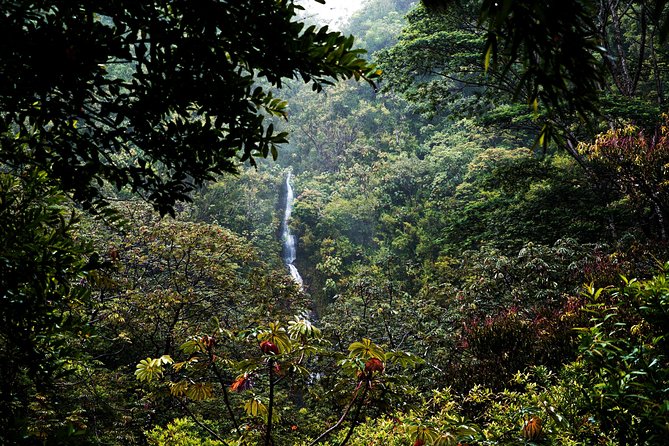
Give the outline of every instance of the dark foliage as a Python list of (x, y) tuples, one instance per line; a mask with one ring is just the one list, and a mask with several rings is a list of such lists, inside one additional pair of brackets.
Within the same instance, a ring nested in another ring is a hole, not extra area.
[(0, 132), (3, 136), (0, 161), (18, 169), (22, 165), (39, 166), (59, 181), (65, 191), (73, 192), (76, 200), (87, 205), (103, 202), (99, 189), (103, 182), (144, 194), (162, 213), (171, 212), (174, 201), (186, 199), (191, 190), (217, 173), (236, 171), (237, 162), (277, 154), (277, 145), (286, 141), (286, 134), (275, 132), (272, 125), (263, 124), (266, 115), (285, 116), (285, 103), (257, 82), (280, 88), (284, 78), (300, 78), (317, 90), (337, 79), (366, 77), (371, 67), (359, 57), (361, 50), (352, 50), (353, 38), (302, 24), (294, 19), (298, 7), (291, 2), (270, 0), (227, 2), (211, 0), (197, 2), (71, 1), (26, 2), (3, 0), (0, 5)]

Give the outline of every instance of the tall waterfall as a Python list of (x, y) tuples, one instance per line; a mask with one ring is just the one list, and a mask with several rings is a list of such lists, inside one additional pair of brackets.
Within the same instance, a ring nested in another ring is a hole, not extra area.
[(284, 216), (282, 223), (283, 258), (284, 263), (286, 264), (294, 281), (301, 286), (303, 285), (303, 280), (297, 269), (293, 264), (296, 258), (296, 247), (295, 236), (290, 233), (289, 222), (291, 216), (294, 198), (293, 191), (290, 182), (291, 174), (289, 173), (286, 178), (286, 201)]

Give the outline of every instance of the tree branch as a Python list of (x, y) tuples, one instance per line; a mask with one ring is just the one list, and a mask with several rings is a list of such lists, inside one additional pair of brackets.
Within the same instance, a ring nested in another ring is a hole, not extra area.
[(369, 387), (369, 383), (365, 383), (368, 385), (365, 385), (362, 396), (358, 402), (355, 414), (352, 420), (348, 431), (346, 436), (339, 446), (343, 446), (347, 443), (351, 436), (355, 428), (358, 421), (365, 398), (367, 392)]
[(199, 420), (197, 418), (188, 407), (185, 403), (178, 398), (175, 398), (179, 403), (188, 416), (200, 427), (206, 431), (211, 435), (217, 440), (225, 444), (225, 440), (222, 438), (214, 431)]
[(266, 430), (265, 441), (265, 446), (270, 446), (271, 442), (271, 437), (272, 421), (274, 401), (274, 390), (273, 373), (274, 361), (271, 357), (268, 361), (268, 369), (269, 391), (268, 414)]
[(213, 353), (209, 352), (210, 360), (212, 364), (212, 368), (219, 381), (223, 392), (224, 400), (225, 405), (231, 419), (236, 430), (239, 430), (239, 425), (231, 406), (227, 389), (227, 384), (224, 379), (213, 358)]
[(321, 441), (329, 435), (335, 430), (340, 427), (343, 422), (348, 414), (353, 405), (357, 399), (358, 395), (362, 382), (361, 382), (355, 390), (353, 398), (345, 409), (342, 415), (338, 421), (332, 426), (328, 429), (322, 433), (314, 440), (308, 446), (313, 446)]

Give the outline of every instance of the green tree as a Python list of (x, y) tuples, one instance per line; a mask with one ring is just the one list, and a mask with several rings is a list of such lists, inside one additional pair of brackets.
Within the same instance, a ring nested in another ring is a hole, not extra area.
[(590, 327), (582, 330), (581, 357), (588, 373), (581, 375), (581, 383), (591, 390), (592, 405), (604, 431), (623, 445), (651, 445), (663, 442), (669, 431), (669, 401), (666, 390), (669, 379), (669, 351), (666, 335), (666, 328), (669, 323), (669, 294), (668, 277), (669, 265), (665, 264), (662, 271), (651, 279), (639, 281), (624, 279), (620, 286), (608, 289), (587, 288), (587, 294), (590, 299), (590, 309), (595, 314)]
[[(615, 27), (620, 24), (618, 15), (624, 15), (629, 11), (615, 9), (625, 7), (614, 2), (600, 2), (589, 0), (552, 1), (539, 3), (514, 0), (500, 2), (476, 1), (466, 4), (481, 25), (485, 41), (481, 54), (485, 68), (499, 69), (503, 72), (517, 71), (516, 91), (523, 91), (530, 103), (539, 100), (554, 110), (571, 110), (583, 114), (593, 111), (600, 91), (606, 81), (604, 62), (626, 64), (624, 60), (607, 59), (613, 52), (609, 42), (617, 37), (607, 33), (611, 30), (607, 25)], [(662, 13), (667, 2), (663, 0), (633, 2), (641, 14), (654, 13), (656, 17)], [(462, 2), (451, 0), (423, 0), (423, 4), (431, 11), (450, 11)], [(617, 47), (618, 56), (623, 56), (621, 47)], [(622, 82), (628, 88), (630, 82)]]
[(482, 111), (493, 110), (512, 102), (519, 105), (512, 110), (505, 105), (503, 125), (530, 128), (535, 138), (545, 146), (554, 139), (576, 159), (581, 160), (576, 147), (579, 138), (591, 137), (598, 121), (613, 121), (626, 115), (645, 122), (658, 114), (663, 102), (666, 79), (663, 68), (666, 57), (665, 44), (668, 27), (666, 0), (622, 2), (585, 0), (553, 1), (539, 3), (517, 0), (485, 1), (428, 0), (408, 14), (409, 23), (397, 44), (380, 57), (382, 67), (388, 74), (389, 86), (403, 91), (424, 107), (456, 113), (463, 109), (480, 116)]
[(280, 242), (276, 233), (280, 223), (278, 210), (281, 206), (281, 197), (279, 192), (285, 180), (285, 172), (275, 165), (271, 167), (263, 163), (258, 169), (250, 168), (242, 168), (237, 176), (222, 176), (199, 191), (193, 197), (193, 220), (219, 225), (246, 238), (257, 248), (264, 261), (275, 264), (280, 262)]
[(410, 1), (402, 0), (373, 0), (365, 3), (360, 10), (353, 14), (346, 26), (346, 30), (355, 35), (361, 47), (365, 48), (370, 54), (394, 44), (396, 37), (400, 32), (404, 22), (402, 17), (411, 6)]
[[(401, 401), (409, 387), (401, 370), (421, 363), (420, 359), (404, 352), (387, 350), (367, 339), (347, 345), (348, 354), (328, 351), (320, 330), (303, 317), (297, 315), (285, 325), (277, 321), (239, 331), (216, 329), (213, 335), (195, 336), (181, 346), (182, 353), (189, 356), (183, 361), (174, 363), (172, 357), (165, 355), (158, 358), (146, 358), (137, 364), (135, 374), (138, 380), (150, 383), (166, 379), (170, 394), (178, 401), (193, 421), (213, 438), (221, 441), (238, 439), (238, 444), (275, 444), (275, 439), (295, 444), (297, 439), (305, 434), (294, 429), (279, 429), (283, 417), (306, 421), (304, 416), (316, 407), (306, 407), (304, 386), (314, 387), (323, 379), (334, 386), (328, 392), (345, 401), (340, 415), (326, 430), (320, 425), (306, 435), (314, 437), (309, 444), (314, 446), (349, 423), (346, 436), (340, 444), (345, 444), (362, 418), (363, 409), (369, 411), (396, 394)], [(190, 404), (218, 398), (223, 397), (225, 414), (212, 412), (213, 423), (201, 422), (188, 408)], [(330, 357), (328, 372), (329, 377), (315, 375), (307, 368), (318, 357)], [(235, 430), (216, 430), (216, 423), (225, 418), (235, 426)], [(240, 350), (244, 345), (248, 346), (245, 359), (235, 359), (232, 352)], [(238, 417), (234, 406), (243, 406), (243, 411)], [(232, 381), (225, 379), (231, 372), (238, 377)], [(302, 410), (294, 411), (296, 404), (302, 405)], [(160, 434), (161, 430), (156, 429), (153, 435)]]
[(312, 83), (314, 91), (341, 78), (373, 78), (377, 72), (360, 57), (362, 50), (352, 49), (353, 39), (323, 28), (308, 27), (294, 19), (299, 7), (291, 0), (272, 0), (229, 2), (210, 0), (201, 2), (61, 1), (29, 3), (6, 0), (2, 2), (0, 61), (0, 132), (3, 136), (0, 161), (15, 168), (24, 165), (40, 166), (78, 201), (88, 205), (103, 202), (99, 187), (105, 181), (120, 189), (125, 186), (149, 199), (162, 213), (170, 212), (176, 200), (188, 199), (188, 193), (217, 173), (234, 172), (238, 161), (254, 161), (255, 157), (277, 156), (277, 145), (285, 141), (286, 135), (265, 124), (265, 116), (285, 116), (286, 102), (273, 96), (271, 87), (281, 87), (285, 79), (298, 78)]
[(85, 338), (91, 334), (83, 314), (89, 292), (83, 287), (88, 270), (96, 263), (89, 246), (76, 239), (79, 217), (68, 209), (68, 200), (49, 179), (45, 171), (31, 170), (18, 177), (5, 173), (0, 173), (0, 289), (2, 310), (0, 314), (0, 424), (0, 444), (20, 444), (25, 438), (62, 440), (80, 429), (73, 414), (76, 410), (58, 390), (66, 375), (75, 370), (82, 353), (77, 338)]
[(612, 194), (610, 198), (604, 197), (591, 187), (591, 181), (573, 160), (563, 155), (539, 158), (526, 148), (510, 149), (490, 148), (484, 151), (469, 163), (462, 183), (458, 186), (451, 202), (446, 208), (448, 214), (443, 236), (447, 243), (457, 252), (463, 249), (477, 249), (486, 243), (504, 249), (517, 249), (526, 242), (553, 244), (557, 240), (565, 237), (574, 238), (583, 243), (611, 240), (633, 227), (633, 220), (630, 215), (631, 209), (623, 203), (616, 202), (620, 195)]
[[(80, 416), (86, 429), (80, 436), (85, 441), (107, 444), (142, 444), (145, 430), (165, 423), (182, 413), (176, 401), (151, 389), (141, 389), (131, 377), (135, 364), (148, 355), (176, 354), (179, 347), (194, 334), (211, 333), (212, 326), (226, 330), (236, 330), (253, 325), (271, 315), (279, 317), (287, 312), (307, 311), (307, 299), (282, 268), (277, 270), (262, 261), (253, 246), (242, 237), (218, 225), (189, 221), (183, 217), (190, 215), (189, 205), (175, 219), (168, 217), (161, 218), (144, 203), (136, 201), (113, 206), (127, 223), (121, 227), (108, 227), (98, 220), (87, 219), (79, 237), (91, 240), (105, 262), (102, 267), (89, 275), (88, 283), (92, 294), (85, 307), (94, 333), (83, 350), (97, 361), (89, 369), (68, 382), (79, 384), (61, 392), (60, 397), (78, 398)], [(238, 361), (243, 353), (233, 349), (229, 357)], [(235, 376), (226, 374), (225, 379), (232, 380)]]
[(253, 246), (239, 235), (217, 225), (169, 218), (162, 218), (138, 203), (131, 203), (118, 211), (135, 224), (119, 231), (96, 225), (88, 230), (88, 236), (96, 239), (98, 250), (106, 253), (107, 265), (93, 276), (94, 310), (101, 320), (98, 326), (112, 342), (114, 355), (100, 352), (100, 356), (116, 365), (134, 361), (137, 354), (174, 354), (176, 349), (189, 335), (192, 328), (205, 326), (214, 316), (226, 330), (244, 326), (268, 314), (279, 314), (289, 308), (293, 311), (306, 310), (304, 297), (281, 269), (273, 269), (261, 260)]
[[(459, 114), (485, 106), (489, 102), (480, 96), (492, 90), (485, 87), (492, 82), (484, 76), (484, 69), (480, 55), (484, 40), (482, 31), (477, 27), (475, 14), (464, 7), (455, 8), (447, 13), (435, 15), (421, 7), (415, 7), (406, 16), (407, 23), (394, 46), (376, 53), (376, 57), (385, 73), (383, 85), (384, 89), (404, 94), (407, 98), (417, 104), (421, 112), (432, 115), (437, 111), (452, 114)], [(498, 77), (496, 85), (503, 89), (502, 82)]]
[(598, 136), (592, 144), (581, 143), (578, 150), (592, 163), (591, 167), (596, 176), (604, 185), (623, 194), (629, 198), (640, 216), (647, 220), (643, 225), (651, 237), (666, 240), (669, 233), (669, 194), (667, 188), (667, 168), (669, 164), (669, 117), (665, 115), (661, 123), (653, 130), (644, 130), (638, 126), (632, 125), (612, 129)]

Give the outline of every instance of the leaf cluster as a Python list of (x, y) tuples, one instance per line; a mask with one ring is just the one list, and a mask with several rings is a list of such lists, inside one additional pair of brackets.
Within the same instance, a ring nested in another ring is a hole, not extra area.
[(306, 27), (294, 19), (299, 6), (290, 1), (219, 2), (149, 2), (53, 1), (42, 3), (5, 2), (0, 23), (2, 45), (0, 76), (0, 127), (3, 149), (0, 161), (14, 167), (28, 165), (41, 167), (78, 201), (86, 205), (105, 204), (99, 188), (105, 183), (144, 195), (162, 214), (173, 211), (174, 202), (188, 199), (190, 192), (216, 174), (236, 171), (238, 162), (255, 163), (255, 157), (278, 156), (277, 146), (286, 142), (286, 134), (263, 122), (266, 116), (286, 116), (286, 102), (274, 96), (270, 87), (281, 87), (284, 79), (298, 78), (312, 83), (315, 91), (339, 79), (371, 79), (379, 73), (360, 57), (362, 50), (352, 48), (354, 39), (324, 28)]

